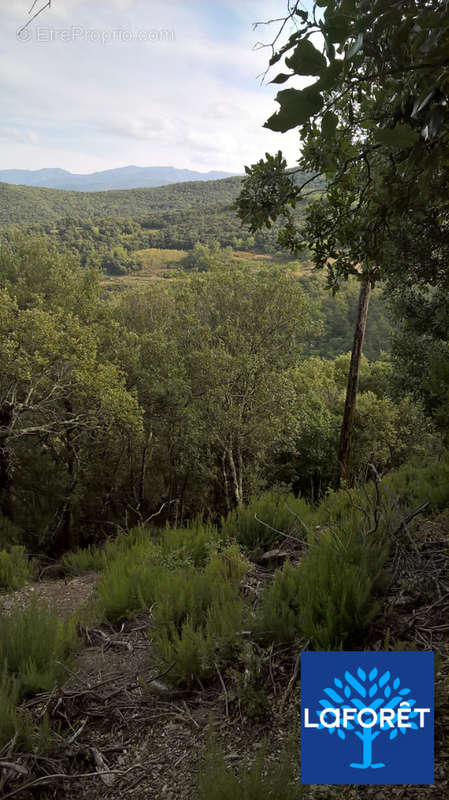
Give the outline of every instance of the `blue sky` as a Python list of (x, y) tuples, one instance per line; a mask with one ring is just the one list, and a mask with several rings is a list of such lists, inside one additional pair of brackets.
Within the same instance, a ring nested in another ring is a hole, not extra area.
[[(269, 50), (254, 50), (257, 40), (269, 41), (274, 33), (265, 27), (253, 31), (252, 23), (282, 16), (286, 7), (286, 0), (208, 0), (103, 0), (52, 0), (52, 8), (44, 11), (18, 40), (15, 32), (27, 19), (32, 0), (3, 0), (0, 12), (0, 89), (2, 100), (0, 116), (0, 169), (59, 167), (80, 173), (127, 165), (169, 165), (206, 171), (212, 169), (239, 171), (265, 154), (282, 148), (292, 166), (298, 156), (298, 133), (274, 134), (261, 127), (266, 119), (275, 109), (276, 86), (261, 85), (258, 75), (266, 68)], [(37, 0), (37, 10), (46, 0)]]

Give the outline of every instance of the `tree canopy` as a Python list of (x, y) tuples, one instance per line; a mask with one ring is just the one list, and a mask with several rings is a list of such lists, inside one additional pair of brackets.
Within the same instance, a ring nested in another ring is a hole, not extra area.
[[(269, 129), (284, 132), (298, 127), (302, 146), (298, 168), (326, 178), (327, 184), (323, 197), (309, 205), (305, 226), (296, 228), (291, 212), (309, 183), (294, 181), (281, 152), (246, 169), (247, 177), (238, 201), (240, 216), (254, 231), (283, 217), (281, 241), (297, 252), (308, 242), (318, 267), (327, 266), (332, 284), (361, 268), (373, 279), (411, 275), (413, 280), (440, 282), (447, 258), (447, 177), (449, 124), (447, 110), (449, 63), (449, 6), (448, 2), (404, 0), (366, 2), (362, 0), (318, 0), (308, 12), (295, 4), (285, 21), (295, 30), (282, 42), (285, 24), (275, 42), (269, 65), (274, 66), (284, 58), (288, 72), (279, 73), (271, 82), (295, 84), (278, 92), (276, 99), (280, 107), (265, 124)], [(304, 88), (296, 88), (299, 79), (313, 81)]]

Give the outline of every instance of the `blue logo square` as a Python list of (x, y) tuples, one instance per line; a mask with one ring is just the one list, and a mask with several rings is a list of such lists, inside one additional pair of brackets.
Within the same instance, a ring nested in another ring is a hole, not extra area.
[(398, 784), (421, 785), (432, 784), (434, 779), (434, 660), (432, 652), (390, 652), (386, 651), (356, 652), (305, 652), (301, 654), (301, 784), (330, 785), (364, 784), (387, 785)]

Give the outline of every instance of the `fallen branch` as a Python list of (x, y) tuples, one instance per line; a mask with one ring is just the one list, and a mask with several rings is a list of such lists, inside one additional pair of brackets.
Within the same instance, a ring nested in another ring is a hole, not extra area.
[(2, 800), (7, 800), (30, 788), (43, 784), (49, 781), (66, 780), (74, 780), (95, 777), (101, 777), (102, 774), (106, 774), (110, 775), (114, 774), (123, 776), (136, 769), (144, 769), (143, 765), (139, 764), (135, 764), (125, 770), (107, 770), (103, 772), (76, 773), (72, 775), (64, 773), (57, 773), (50, 775), (45, 775), (23, 784), (5, 795), (3, 795)]
[(108, 647), (121, 647), (127, 649), (128, 651), (132, 651), (132, 646), (130, 642), (120, 640), (109, 637), (100, 629), (91, 629), (91, 632), (98, 635), (103, 640), (104, 644)]
[(265, 522), (258, 518), (256, 512), (253, 517), (261, 524), (267, 528), (280, 535), (288, 539), (297, 542), (295, 543), (306, 544), (303, 540), (298, 537), (293, 536), (286, 533), (277, 529)]
[(293, 673), (290, 679), (286, 690), (282, 698), (281, 704), (281, 708), (283, 708), (292, 691), (295, 684), (298, 679), (300, 670), (300, 657), (301, 653), (298, 652)]
[(224, 693), (225, 707), (225, 713), (227, 718), (229, 718), (229, 708), (228, 695), (226, 687), (221, 673), (217, 664), (215, 664), (216, 670)]
[(28, 771), (26, 768), (19, 764), (12, 762), (8, 761), (0, 760), (0, 769), (10, 770), (22, 775), (27, 775)]

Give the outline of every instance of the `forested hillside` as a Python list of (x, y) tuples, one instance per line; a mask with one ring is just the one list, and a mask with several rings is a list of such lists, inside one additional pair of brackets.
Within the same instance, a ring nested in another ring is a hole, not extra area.
[(220, 208), (228, 206), (235, 200), (241, 180), (240, 178), (231, 178), (215, 181), (189, 182), (154, 188), (111, 191), (103, 192), (82, 192), (22, 186), (0, 183), (0, 224), (55, 221), (65, 216), (76, 216), (84, 219), (92, 217), (143, 216), (155, 211), (160, 213), (207, 205)]
[[(198, 242), (206, 243), (217, 242), (221, 245), (263, 252), (279, 250), (276, 225), (273, 231), (265, 231), (252, 235), (241, 225), (233, 208), (241, 183), (240, 177), (215, 181), (176, 184), (166, 187), (117, 191), (84, 193), (0, 184), (0, 232), (0, 237), (17, 225), (31, 234), (44, 234), (54, 240), (59, 250), (80, 254), (83, 265), (96, 266), (110, 274), (127, 273), (139, 267), (132, 255), (133, 251), (150, 247), (184, 249), (190, 249)], [(121, 258), (111, 252), (117, 247), (128, 258)], [(296, 216), (300, 217), (306, 201), (298, 205)], [(317, 180), (314, 185), (317, 190), (323, 185)]]

